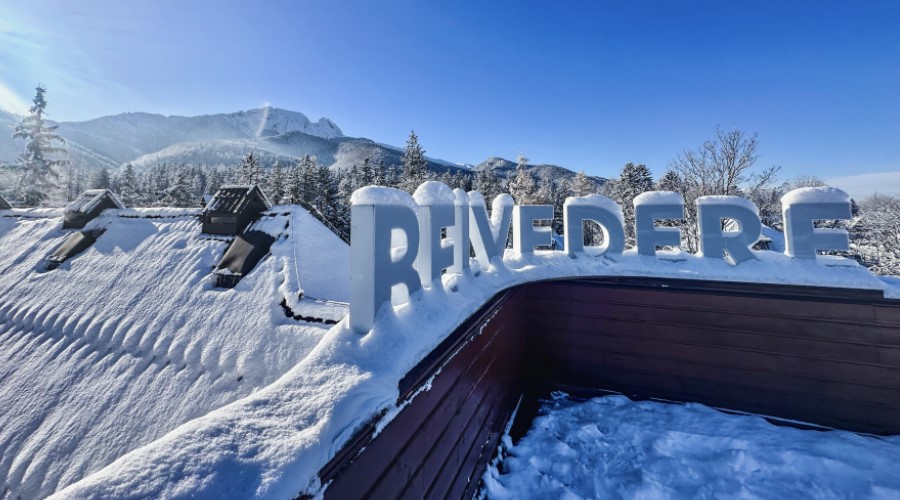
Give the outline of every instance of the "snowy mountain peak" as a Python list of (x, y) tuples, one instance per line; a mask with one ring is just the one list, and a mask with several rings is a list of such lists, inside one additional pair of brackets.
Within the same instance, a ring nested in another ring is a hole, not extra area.
[(342, 132), (338, 126), (328, 118), (321, 118), (315, 123), (311, 122), (307, 116), (302, 113), (268, 106), (261, 108), (248, 110), (225, 115), (230, 120), (250, 137), (262, 137), (278, 135), (290, 132), (297, 131), (326, 139), (343, 136)]

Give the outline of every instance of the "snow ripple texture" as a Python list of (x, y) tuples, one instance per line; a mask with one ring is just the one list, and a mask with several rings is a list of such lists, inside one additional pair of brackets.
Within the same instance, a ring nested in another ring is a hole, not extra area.
[[(562, 252), (538, 251), (532, 256), (516, 256), (508, 251), (502, 264), (483, 269), (473, 259), (471, 272), (461, 275), (444, 274), (441, 283), (413, 294), (408, 303), (393, 310), (383, 308), (372, 331), (362, 337), (351, 330), (346, 319), (331, 327), (318, 344), (284, 375), (255, 393), (181, 425), (153, 442), (137, 448), (57, 493), (58, 498), (294, 498), (303, 493), (322, 495), (317, 473), (361, 427), (380, 414), (382, 426), (397, 414), (398, 381), (477, 308), (505, 288), (537, 280), (581, 276), (646, 276), (835, 286), (885, 290), (889, 297), (900, 297), (900, 288), (876, 277), (857, 264), (830, 256), (804, 263), (773, 252), (758, 252), (759, 260), (732, 267), (723, 261), (679, 252), (660, 252), (659, 258), (639, 256), (632, 249), (622, 255), (572, 259)], [(273, 256), (238, 285), (237, 291), (252, 290), (254, 297), (246, 302), (216, 303), (217, 312), (247, 306), (253, 311), (238, 318), (257, 318), (274, 293), (271, 283), (283, 280), (279, 288), (293, 312), (309, 316), (307, 297), (323, 299), (343, 293), (344, 288), (321, 286), (325, 279), (312, 279), (303, 267), (304, 249), (294, 244), (295, 258), (280, 239), (272, 248)], [(348, 269), (334, 270), (325, 258), (304, 268), (336, 280)], [(315, 242), (322, 253), (334, 247), (324, 238), (305, 234), (298, 222), (295, 241)], [(251, 336), (255, 342), (290, 330), (272, 318), (260, 320), (278, 331)], [(203, 323), (204, 335), (218, 336), (216, 320)], [(206, 296), (226, 296), (228, 292), (206, 291), (196, 295), (199, 307)], [(297, 301), (294, 291), (304, 289), (304, 300)], [(301, 273), (287, 271), (294, 260)], [(239, 343), (246, 338), (238, 334), (231, 337)]]
[[(290, 240), (284, 235), (273, 245), (272, 254), (232, 290), (215, 289), (211, 270), (226, 248), (229, 241), (202, 235), (195, 214), (174, 212), (145, 218), (128, 210), (127, 219), (107, 212), (88, 226), (108, 228), (95, 244), (54, 271), (45, 272), (42, 261), (66, 236), (59, 218), (0, 217), (0, 402), (0, 498), (42, 498), (100, 469), (130, 451), (158, 439), (180, 425), (251, 394), (273, 382), (303, 358), (321, 340), (326, 325), (299, 323), (286, 317), (280, 305), (288, 284), (297, 287)], [(288, 227), (291, 215), (275, 216), (268, 227)]]
[(610, 396), (577, 403), (558, 393), (542, 409), (528, 433), (513, 447), (506, 436), (507, 456), (499, 466), (493, 464), (484, 475), (483, 495), (490, 499), (567, 498), (900, 498), (900, 476), (896, 474), (900, 455), (900, 437), (875, 438), (842, 431), (818, 431), (776, 426), (757, 416), (726, 414), (700, 404), (673, 404), (653, 402), (634, 402), (623, 396)]

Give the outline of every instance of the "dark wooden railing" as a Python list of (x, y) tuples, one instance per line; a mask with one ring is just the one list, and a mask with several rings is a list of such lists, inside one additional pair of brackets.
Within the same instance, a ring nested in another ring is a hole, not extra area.
[[(879, 434), (900, 434), (900, 301), (886, 300), (876, 291), (646, 278), (608, 278), (552, 281), (524, 285), (498, 294), (464, 323), (400, 382), (400, 402), (407, 406), (375, 437), (376, 417), (319, 473), (328, 498), (398, 498), (471, 497), (519, 398), (525, 391), (561, 389), (585, 397), (606, 390), (638, 397), (688, 401), (842, 429)], [(431, 390), (416, 392), (430, 381)]]

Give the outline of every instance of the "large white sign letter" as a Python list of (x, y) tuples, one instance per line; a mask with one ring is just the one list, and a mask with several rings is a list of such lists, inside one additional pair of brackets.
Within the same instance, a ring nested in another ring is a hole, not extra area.
[(469, 195), (469, 201), (470, 217), (469, 222), (471, 243), (478, 261), (482, 269), (486, 271), (490, 268), (492, 259), (498, 256), (502, 257), (503, 252), (506, 247), (514, 202), (511, 196), (507, 194), (500, 194), (493, 200), (491, 218), (488, 218), (485, 201), (481, 194), (473, 190)]
[[(737, 196), (706, 196), (696, 199), (700, 236), (700, 253), (705, 257), (723, 259), (726, 253), (735, 265), (756, 258), (751, 248), (759, 240), (762, 228), (757, 208), (750, 200)], [(722, 231), (723, 219), (730, 219), (735, 221), (737, 225), (737, 230)]]
[(419, 222), (420, 244), (416, 265), (423, 286), (430, 288), (441, 277), (443, 270), (452, 266), (454, 257), (451, 242), (445, 240), (442, 234), (454, 226), (454, 196), (451, 190), (445, 184), (435, 181), (426, 181), (419, 186), (413, 196), (419, 207)]
[(623, 253), (625, 242), (622, 208), (612, 200), (596, 193), (588, 196), (567, 198), (564, 204), (565, 251), (570, 256), (584, 251), (583, 221), (590, 220), (600, 225), (604, 233), (604, 244), (601, 248), (601, 252)]
[(533, 225), (535, 220), (553, 220), (553, 207), (549, 205), (516, 205), (513, 209), (513, 249), (518, 255), (529, 254), (533, 253), (534, 247), (540, 245), (551, 245), (551, 227), (545, 227), (537, 228)]
[(840, 189), (828, 187), (809, 187), (792, 190), (781, 198), (785, 231), (785, 254), (793, 258), (815, 259), (817, 250), (831, 250), (844, 251), (849, 250), (849, 237), (846, 230), (838, 229), (814, 229), (813, 220), (832, 219), (852, 219), (850, 196)]
[(462, 189), (458, 188), (453, 190), (454, 198), (455, 223), (452, 229), (448, 230), (453, 246), (453, 265), (451, 269), (453, 273), (461, 274), (469, 269), (470, 253), (469, 220), (469, 198), (467, 193)]
[[(404, 302), (408, 295), (421, 288), (421, 281), (414, 266), (419, 246), (419, 233), (415, 202), (407, 193), (393, 188), (377, 187), (366, 187), (354, 192), (351, 198), (351, 291), (350, 326), (357, 333), (364, 334), (371, 330), (376, 315), (381, 306), (387, 302), (398, 304)], [(391, 293), (398, 287), (397, 293)]]
[(684, 215), (684, 200), (681, 194), (669, 191), (654, 191), (643, 193), (634, 198), (636, 247), (639, 255), (655, 256), (657, 246), (670, 246), (679, 247), (681, 242), (681, 230), (676, 227), (655, 227), (655, 221), (661, 219), (682, 219)]

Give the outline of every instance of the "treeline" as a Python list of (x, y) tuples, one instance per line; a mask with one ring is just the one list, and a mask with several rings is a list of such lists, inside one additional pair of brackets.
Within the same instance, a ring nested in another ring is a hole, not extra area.
[[(671, 161), (668, 170), (656, 181), (645, 164), (627, 163), (616, 178), (601, 183), (582, 172), (566, 178), (549, 169), (535, 177), (526, 157), (519, 155), (515, 172), (506, 178), (489, 168), (473, 172), (462, 169), (438, 173), (428, 169), (423, 149), (413, 131), (407, 140), (401, 165), (386, 165), (381, 159), (365, 159), (361, 164), (339, 171), (318, 163), (316, 157), (307, 155), (289, 164), (278, 161), (264, 166), (256, 154), (249, 152), (237, 166), (215, 166), (161, 164), (139, 173), (130, 163), (114, 173), (103, 167), (86, 179), (83, 168), (76, 169), (66, 160), (65, 143), (44, 120), (45, 90), (38, 86), (30, 114), (14, 131), (14, 137), (26, 140), (25, 150), (12, 169), (19, 173), (10, 197), (18, 206), (37, 206), (60, 199), (72, 200), (87, 188), (107, 188), (116, 192), (127, 206), (198, 207), (201, 198), (228, 184), (259, 184), (274, 204), (296, 203), (315, 210), (317, 215), (343, 234), (350, 232), (350, 195), (358, 188), (369, 185), (391, 186), (412, 193), (425, 180), (438, 180), (453, 188), (480, 191), (488, 202), (501, 193), (510, 193), (519, 204), (545, 204), (554, 206), (554, 216), (550, 224), (557, 235), (563, 232), (563, 205), (567, 197), (599, 193), (619, 203), (624, 211), (627, 244), (634, 245), (633, 198), (649, 190), (675, 191), (684, 197), (685, 218), (662, 223), (682, 229), (682, 249), (695, 253), (698, 248), (696, 198), (708, 195), (731, 195), (749, 198), (759, 208), (761, 221), (772, 229), (783, 231), (780, 197), (793, 188), (825, 185), (817, 176), (805, 176), (786, 183), (777, 180), (778, 167), (757, 169), (758, 138), (738, 130), (716, 132), (715, 136), (696, 149), (684, 151)], [(874, 196), (853, 204), (853, 218), (849, 221), (822, 221), (821, 226), (847, 229), (851, 237), (851, 251), (846, 255), (880, 274), (900, 275), (900, 196)], [(601, 244), (604, 235), (599, 227), (587, 221), (585, 244)]]

